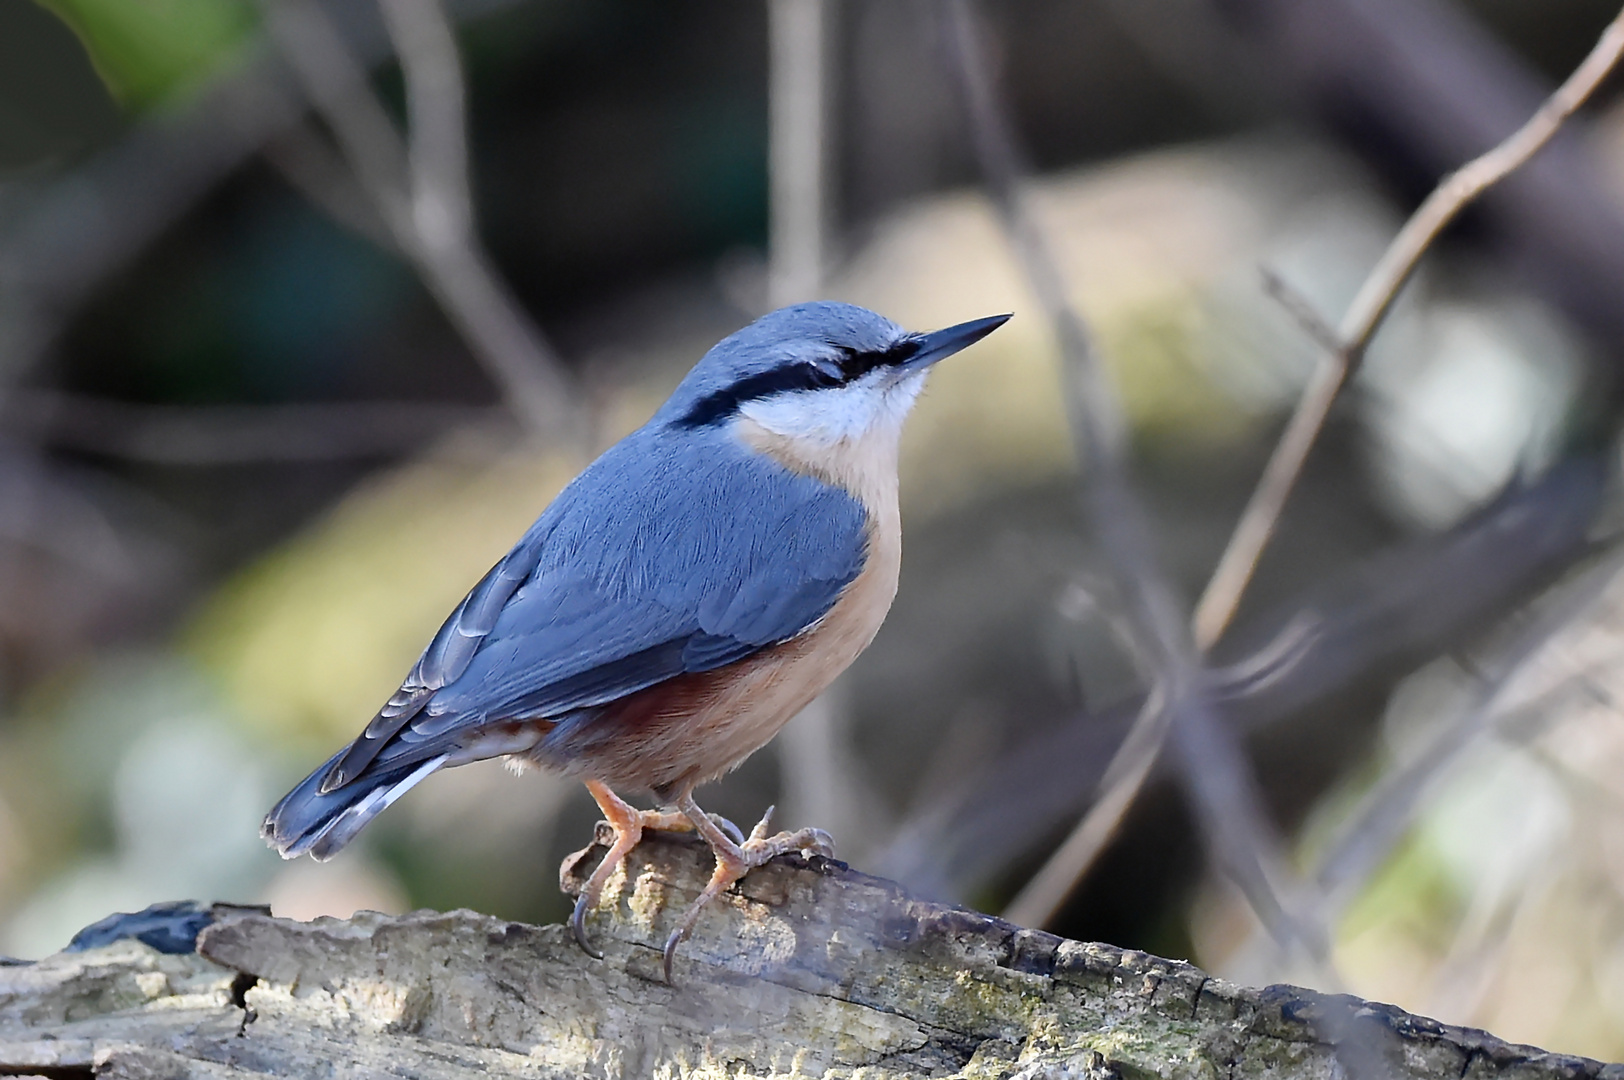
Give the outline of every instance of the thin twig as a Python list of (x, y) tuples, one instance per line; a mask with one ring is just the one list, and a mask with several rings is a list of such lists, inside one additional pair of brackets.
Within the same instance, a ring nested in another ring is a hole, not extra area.
[(1335, 328), (1323, 318), (1310, 299), (1270, 267), (1262, 266), (1260, 273), (1265, 293), (1275, 299), (1305, 334), (1327, 352), (1336, 352), (1342, 347)]
[(1608, 75), (1624, 52), (1624, 14), (1623, 10), (1604, 31), (1590, 54), (1522, 127), (1498, 145), (1445, 178), (1411, 216), (1361, 286), (1337, 330), (1337, 347), (1328, 351), (1317, 366), (1195, 610), (1196, 640), (1210, 645), (1230, 622), (1308, 455), (1340, 391), (1357, 370), (1374, 335), (1426, 251), (1445, 228), (1478, 196), (1533, 158)]
[[(829, 0), (767, 0), (770, 71), (769, 92), (769, 197), (770, 201), (768, 301), (774, 307), (815, 299), (822, 294), (827, 230), (827, 153), (830, 118), (825, 84), (831, 39)], [(849, 732), (851, 712), (845, 687), (838, 682), (801, 712), (785, 729), (777, 742), (787, 819), (825, 827), (838, 836), (855, 836), (860, 812), (883, 805), (862, 783), (861, 770), (851, 767), (854, 759)]]
[[(1562, 633), (1588, 614), (1598, 604), (1610, 599), (1606, 589), (1624, 567), (1624, 556), (1617, 552), (1566, 585), (1559, 596), (1499, 653), (1493, 671), (1479, 673), (1473, 695), (1454, 721), (1443, 728), (1407, 765), (1395, 771), (1366, 793), (1334, 840), (1326, 846), (1314, 872), (1328, 906), (1326, 918), (1336, 918), (1338, 903), (1345, 901), (1382, 862), (1405, 831), (1433, 782), (1492, 726), (1510, 721), (1502, 715), (1504, 695), (1517, 676)], [(1549, 707), (1536, 710), (1548, 716)]]
[(405, 80), (409, 136), (408, 151), (412, 213), (417, 233), (429, 247), (451, 247), (468, 243), (475, 224), (468, 172), (468, 151), (465, 127), (466, 97), (459, 53), (452, 29), (438, 0), (378, 0), (388, 33), (396, 48)]
[(1159, 672), (1156, 658), (1144, 651), (1132, 625), (1122, 614), (1120, 598), (1114, 596), (1114, 586), (1108, 581), (1096, 579), (1094, 574), (1084, 574), (1062, 593), (1060, 600), (1067, 618), (1078, 623), (1091, 618), (1098, 620), (1114, 643), (1129, 660), (1135, 671), (1147, 684), (1154, 684)]
[[(1523, 128), (1502, 144), (1447, 178), (1404, 226), (1361, 289), (1338, 331), (1333, 331), (1284, 281), (1265, 270), (1265, 287), (1326, 350), (1277, 445), (1196, 608), (1192, 623), (1196, 643), (1204, 651), (1212, 646), (1229, 623), (1333, 403), (1352, 374), (1396, 296), (1430, 244), (1467, 203), (1530, 158), (1598, 85), (1624, 50), (1623, 13), (1607, 29), (1589, 57)], [(1068, 873), (1080, 881), (1142, 785), (1161, 746), (1161, 738), (1151, 738), (1156, 718), (1142, 712), (1108, 769), (1118, 780), (1106, 786), (1073, 834), (1104, 837), (1094, 844), (1064, 842), (1034, 880), (1053, 880)]]
[(828, 113), (825, 87), (829, 33), (826, 24), (828, 0), (767, 0), (770, 56), (770, 137), (769, 141), (770, 231), (769, 302), (775, 307), (815, 298), (822, 290), (826, 228)]
[[(1283, 861), (1257, 795), (1249, 767), (1232, 734), (1222, 728), (1207, 699), (1199, 660), (1171, 587), (1153, 559), (1148, 520), (1128, 482), (1126, 472), (1126, 426), (1087, 327), (1069, 301), (1059, 268), (1021, 188), (1024, 171), (1007, 114), (996, 94), (975, 17), (966, 0), (954, 0), (945, 8), (949, 52), (970, 120), (972, 139), (997, 211), (1020, 264), (1060, 340), (1073, 430), (1088, 474), (1083, 496), (1142, 651), (1157, 662), (1157, 689), (1165, 698), (1166, 721), (1156, 721), (1157, 709), (1140, 713), (1147, 723), (1162, 722), (1173, 733), (1183, 771), (1214, 859), (1235, 881), (1281, 946), (1304, 945), (1315, 959), (1324, 959), (1323, 935), (1303, 927), (1280, 900), (1274, 881), (1284, 877)], [(1050, 918), (1068, 890), (1052, 890), (1042, 901), (1023, 893), (1006, 912), (1018, 921), (1040, 924)]]
[(1170, 713), (1158, 687), (1152, 687), (1129, 731), (1099, 783), (1100, 793), (1080, 822), (1006, 907), (1003, 916), (1016, 924), (1043, 926), (1060, 910), (1081, 879), (1077, 868), (1091, 866), (1112, 840), (1156, 758), (1155, 749), (1163, 742)]
[(147, 405), (44, 391), (19, 389), (8, 395), (0, 414), (7, 430), (59, 449), (163, 465), (200, 466), (336, 461), (396, 456), (421, 449), (425, 443), (455, 428), (489, 421), (505, 415), (503, 410), (480, 406), (406, 402), (367, 402), (248, 406), (238, 405), (206, 406)]
[(367, 82), (365, 73), (316, 0), (264, 0), (270, 32), (312, 104), (331, 130), (351, 168), (377, 206), (397, 242), (522, 421), (534, 432), (574, 442), (580, 435), (571, 382), (544, 338), (500, 279), (476, 240), (467, 184), (461, 71), (449, 25), (436, 0), (388, 0), (383, 9), (401, 61), (413, 126), (411, 146), (404, 145), (395, 125)]

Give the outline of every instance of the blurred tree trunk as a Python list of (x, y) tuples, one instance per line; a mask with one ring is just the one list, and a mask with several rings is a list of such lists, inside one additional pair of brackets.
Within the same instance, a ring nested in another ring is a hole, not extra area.
[[(563, 926), (534, 927), (467, 912), (375, 915), (303, 924), (254, 915), (227, 918), (203, 930), (196, 954), (164, 955), (132, 940), (0, 970), (0, 1075), (151, 1077), (353, 1076), (474, 1077), (491, 1073), (522, 1076), (779, 1075), (1106, 1077), (1181, 1076), (1624, 1077), (1624, 1068), (1549, 1054), (1353, 999), (1322, 997), (1283, 986), (1251, 991), (1212, 979), (1187, 964), (1026, 930), (974, 913), (908, 898), (891, 884), (830, 864), (777, 863), (757, 872), (708, 912), (678, 958), (674, 989), (661, 981), (659, 943), (708, 875), (710, 856), (689, 839), (659, 835), (644, 841), (590, 923), (605, 960), (585, 957)], [(566, 863), (565, 884), (578, 883), (604, 851), (596, 844)]]

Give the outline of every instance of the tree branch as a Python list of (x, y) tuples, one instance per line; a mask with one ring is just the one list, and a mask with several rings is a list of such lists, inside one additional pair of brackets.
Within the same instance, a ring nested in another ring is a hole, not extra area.
[[(1304, 391), (1196, 607), (1191, 621), (1195, 642), (1203, 652), (1211, 647), (1229, 624), (1333, 404), (1360, 363), (1371, 339), (1428, 247), (1468, 203), (1530, 159), (1600, 84), (1624, 51), (1623, 13), (1608, 27), (1589, 56), (1521, 129), (1441, 182), (1401, 230), (1359, 290), (1339, 329), (1331, 330), (1284, 281), (1265, 271), (1265, 287), (1326, 351)], [(1072, 833), (1018, 897), (1010, 912), (1041, 925), (1103, 850), (1150, 771), (1168, 727), (1156, 714), (1142, 711), (1109, 768), (1098, 799)]]
[(505, 411), (481, 406), (392, 401), (249, 406), (238, 405), (204, 406), (147, 405), (39, 390), (15, 390), (0, 403), (0, 414), (9, 430), (40, 443), (72, 451), (164, 465), (215, 466), (278, 462), (312, 462), (394, 456), (422, 449), (425, 443), (456, 427), (494, 419)]
[[(1276, 882), (1289, 878), (1277, 843), (1263, 810), (1249, 766), (1234, 736), (1221, 726), (1207, 699), (1200, 660), (1171, 587), (1153, 559), (1148, 520), (1127, 480), (1125, 423), (1089, 330), (1069, 301), (1060, 271), (1021, 187), (1024, 170), (1007, 113), (997, 96), (969, 0), (953, 0), (945, 6), (948, 48), (984, 176), (1009, 242), (1060, 342), (1071, 424), (1085, 476), (1083, 498), (1142, 653), (1155, 661), (1157, 687), (1166, 711), (1141, 710), (1138, 736), (1131, 735), (1127, 745), (1159, 747), (1162, 731), (1173, 734), (1183, 775), (1215, 863), (1234, 880), (1282, 948), (1302, 946), (1317, 964), (1324, 964), (1325, 934), (1304, 925), (1282, 900)], [(1043, 894), (1022, 892), (1008, 909), (1012, 917), (1042, 925), (1070, 890), (1053, 888), (1054, 874), (1037, 883)], [(1150, 763), (1112, 762), (1112, 772), (1136, 789)], [(1091, 831), (1110, 833), (1092, 822)]]
[[(466, 911), (297, 921), (205, 908), (195, 951), (167, 954), (130, 939), (0, 970), (0, 1074), (227, 1080), (264, 1076), (571, 1077), (855, 1075), (881, 1080), (920, 1076), (1122, 1079), (1137, 1076), (1236, 1076), (1272, 1078), (1337, 1075), (1334, 1055), (1355, 1039), (1392, 1080), (1471, 1075), (1482, 1080), (1617, 1080), (1619, 1067), (1507, 1044), (1485, 1033), (1441, 1025), (1386, 1006), (1278, 986), (1253, 991), (1211, 978), (1187, 964), (1020, 928), (975, 912), (918, 901), (891, 884), (828, 862), (782, 858), (756, 871), (709, 908), (678, 958), (675, 988), (660, 979), (660, 943), (711, 873), (711, 858), (692, 838), (649, 832), (612, 883), (591, 925), (605, 959), (588, 959), (565, 926), (529, 926)], [(606, 849), (601, 841), (565, 862), (564, 884), (576, 889)], [(170, 947), (184, 949), (195, 923)]]
[(1445, 178), (1407, 221), (1359, 289), (1337, 331), (1337, 344), (1319, 362), (1266, 466), (1197, 607), (1194, 619), (1197, 639), (1207, 646), (1216, 641), (1232, 618), (1311, 449), (1339, 393), (1358, 368), (1375, 333), (1429, 246), (1469, 203), (1531, 159), (1602, 82), (1624, 53), (1624, 15), (1623, 11), (1608, 26), (1587, 58), (1516, 133)]
[(332, 131), (344, 155), (409, 259), (520, 419), (533, 431), (571, 442), (582, 438), (572, 383), (541, 334), (500, 279), (476, 240), (468, 191), (461, 71), (450, 29), (435, 0), (389, 0), (384, 8), (405, 76), (413, 130), (408, 147), (366, 80), (366, 73), (315, 0), (263, 0), (270, 32), (313, 106)]

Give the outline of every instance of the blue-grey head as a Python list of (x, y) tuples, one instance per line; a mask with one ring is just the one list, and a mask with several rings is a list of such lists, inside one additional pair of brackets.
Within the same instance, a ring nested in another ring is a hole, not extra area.
[(931, 365), (975, 343), (1009, 319), (1008, 314), (979, 319), (932, 332), (913, 333), (878, 314), (851, 304), (822, 301), (789, 306), (768, 314), (719, 342), (702, 358), (655, 417), (655, 423), (690, 429), (711, 428), (745, 420), (767, 433), (811, 448), (861, 442), (871, 434), (895, 434), (916, 399)]

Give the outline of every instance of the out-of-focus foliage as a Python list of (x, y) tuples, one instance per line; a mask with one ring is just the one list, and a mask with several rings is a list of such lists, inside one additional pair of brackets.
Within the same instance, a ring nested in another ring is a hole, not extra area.
[[(367, 723), (449, 610), (582, 464), (526, 445), (496, 416), (449, 435), (407, 432), (395, 458), (173, 467), (76, 447), (45, 419), (41, 446), (0, 447), (0, 774), (0, 953), (40, 954), (106, 912), (179, 897), (269, 902), (284, 915), (469, 905), (512, 918), (560, 918), (557, 859), (587, 840), (595, 813), (575, 782), (483, 764), (438, 774), (399, 802), (333, 863), (280, 862), (256, 836), (270, 801)], [(859, 864), (985, 766), (1080, 713), (1099, 719), (1144, 685), (1110, 618), (1114, 602), (1082, 519), (1057, 351), (975, 176), (924, 4), (840, 4), (830, 292), (921, 330), (1013, 310), (1000, 332), (936, 370), (904, 437), (905, 556), (898, 603), (876, 643), (822, 705), (841, 746), (784, 740), (702, 795), (706, 807), (747, 822), (775, 800), (794, 816), (839, 801), (841, 854)], [(1260, 284), (1265, 265), (1334, 322), (1400, 222), (1416, 177), (1355, 160), (1346, 134), (1305, 120), (1286, 92), (1241, 108), (1121, 26), (1119, 5), (1028, 0), (984, 7), (1006, 39), (1005, 75), (1041, 173), (1033, 188), (1037, 212), (1123, 396), (1158, 551), (1185, 596), (1195, 596), (1318, 352), (1309, 335)], [(763, 4), (742, 0), (698, 8), (620, 0), (483, 0), (462, 27), (478, 211), (494, 261), (580, 378), (600, 447), (646, 419), (701, 351), (762, 309), (766, 127)], [(32, 295), (0, 280), (0, 406), (15, 388), (71, 416), (77, 394), (132, 407), (127, 445), (184, 430), (195, 406), (391, 402), (488, 407), (496, 393), (410, 267), (327, 209), (363, 198), (314, 123), (222, 168), (123, 271), (64, 296), (53, 346), (32, 369), (11, 371), (10, 305)], [(1563, 1049), (1624, 1056), (1616, 733), (1608, 600), (1541, 655), (1541, 679), (1580, 668), (1604, 693), (1563, 697), (1533, 724), (1498, 727), (1440, 777), (1396, 847), (1338, 908), (1334, 959), (1350, 990)], [(1241, 617), (1292, 598), (1399, 537), (1450, 529), (1516, 477), (1615, 435), (1609, 356), (1480, 239), (1470, 217), (1407, 289), (1320, 445)], [(166, 110), (255, 38), (250, 0), (41, 0), (68, 21), (129, 115), (122, 122), (82, 57), (52, 68), (64, 87), (100, 102), (73, 123), (10, 92), (9, 42), (0, 39), (0, 160), (34, 171), (23, 184), (0, 176), (0, 276), (20, 251), (56, 289), (107, 215), (147, 208), (143, 192), (76, 202), (94, 167), (121, 180), (139, 142), (186, 111)], [(1471, 666), (1442, 658), (1416, 671), (1360, 671), (1353, 690), (1255, 740), (1265, 790), (1308, 866), (1355, 808), (1472, 694)], [(1056, 929), (1191, 958), (1248, 982), (1282, 977), (1243, 908), (1202, 878), (1197, 831), (1168, 787), (1151, 793)], [(1540, 60), (1553, 65), (1591, 32), (1580, 0), (1541, 14)], [(1000, 883), (966, 900), (996, 907), (1052, 840), (1012, 827)], [(1624, 200), (1624, 110), (1595, 141)], [(1201, 56), (1227, 48), (1207, 21), (1186, 24)], [(61, 195), (59, 216), (28, 217), (36, 191)], [(1494, 19), (1526, 29), (1529, 16), (1489, 3)], [(392, 101), (398, 73), (385, 62), (378, 83)]]
[(78, 37), (52, 13), (28, 0), (20, 0), (11, 6), (0, 5), (0, 173), (43, 160), (78, 153), (109, 138), (125, 122), (120, 109), (94, 71)]
[[(1219, 150), (1171, 152), (1042, 183), (1038, 201), (1050, 239), (1063, 254), (1068, 282), (1101, 337), (1133, 424), (1146, 441), (1189, 447), (1221, 447), (1249, 435), (1262, 414), (1228, 392), (1223, 380), (1243, 377), (1224, 368), (1268, 360), (1213, 354), (1209, 332), (1217, 286), (1260, 256), (1269, 232), (1282, 224), (1272, 200), (1287, 196), (1253, 183), (1262, 173), (1275, 172), (1282, 188), (1306, 181), (1330, 163), (1260, 145)], [(905, 433), (904, 470), (925, 509), (971, 498), (1000, 483), (1030, 483), (1075, 469), (1061, 388), (1058, 351), (985, 199), (976, 194), (918, 203), (886, 221), (836, 285), (837, 293), (914, 326), (948, 325), (966, 310), (1015, 311), (1017, 317), (984, 346), (934, 373), (927, 397)]]
[[(1304, 862), (1317, 866), (1333, 838), (1348, 833), (1371, 807), (1359, 798), (1377, 780), (1401, 773), (1458, 732), (1459, 748), (1423, 786), (1399, 788), (1406, 798), (1419, 792), (1419, 810), (1404, 839), (1346, 905), (1336, 925), (1334, 960), (1353, 992), (1495, 1031), (1518, 1041), (1565, 1046), (1610, 1061), (1624, 1053), (1624, 790), (1624, 728), (1619, 717), (1624, 583), (1614, 560), (1550, 603), (1580, 604), (1578, 612), (1516, 668), (1485, 707), (1482, 664), (1499, 669), (1493, 653), (1468, 665), (1441, 660), (1408, 678), (1388, 704), (1375, 766), (1328, 795), (1305, 831)], [(1198, 938), (1206, 956), (1238, 973), (1255, 973), (1270, 949), (1233, 897), (1211, 898), (1198, 916)]]
[(580, 466), (561, 458), (505, 455), (493, 459), (473, 448), (443, 448), (440, 454), (376, 480), (350, 495), (322, 521), (225, 585), (203, 607), (184, 635), (186, 646), (218, 679), (237, 711), (263, 740), (316, 751), (351, 737), (396, 687), (451, 608), (506, 550)]
[[(99, 670), (67, 698), (35, 706), (60, 741), (56, 755), (89, 741), (105, 763), (78, 771), (86, 799), (122, 770), (149, 785), (185, 787), (186, 754), (222, 753), (206, 746), (166, 756), (142, 749), (202, 728), (170, 727), (166, 695), (192, 696), (264, 771), (250, 787), (264, 798), (356, 731), (392, 691), (445, 614), (575, 471), (579, 463), (501, 448), (491, 437), (470, 432), (356, 488), (293, 538), (225, 581), (199, 604), (179, 635), (181, 661), (140, 656)], [(1278, 143), (1246, 142), (1218, 148), (1169, 152), (1044, 182), (1041, 204), (1084, 304), (1122, 378), (1137, 440), (1173, 455), (1237, 452), (1300, 384), (1312, 355), (1299, 330), (1248, 284), (1259, 261), (1272, 261), (1333, 308), (1357, 282), (1358, 259), (1378, 246), (1386, 218), (1333, 154)], [(947, 323), (969, 311), (1017, 310), (1005, 333), (937, 372), (905, 435), (904, 496), (912, 536), (1007, 491), (1065, 482), (1073, 470), (1055, 351), (981, 198), (954, 194), (908, 206), (880, 225), (836, 287), (841, 294), (923, 328)], [(491, 883), (558, 810), (562, 789), (541, 779), (468, 769), (434, 779), (362, 839), (409, 879)], [(55, 826), (95, 832), (110, 813), (113, 855), (61, 866), (45, 892), (15, 917), (12, 948), (24, 953), (86, 914), (113, 885), (134, 904), (148, 878), (119, 876), (140, 847), (143, 827), (92, 801), (85, 819)], [(619, 355), (600, 406), (607, 438), (641, 422), (724, 323), (708, 336), (685, 327), (642, 359)], [(313, 910), (332, 870), (299, 864), (283, 870), (258, 846), (249, 814), (235, 823), (245, 865), (215, 860), (239, 899), (270, 891), (292, 910)], [(923, 685), (952, 687), (950, 650), (898, 665), (911, 644), (885, 635), (854, 673), (856, 684), (914, 698)], [(1091, 634), (1081, 662), (1092, 686), (1130, 685), (1131, 676), (1109, 633)], [(385, 897), (400, 889), (372, 858), (357, 852), (359, 881), (346, 896)], [(1434, 309), (1414, 298), (1402, 310), (1393, 336), (1412, 342)], [(131, 679), (158, 695), (146, 710), (110, 705)], [(912, 795), (858, 763), (885, 803), (905, 805)], [(1360, 399), (1374, 440), (1390, 421), (1383, 397)], [(1474, 472), (1450, 506), (1464, 507), (1488, 493)], [(164, 831), (166, 851), (205, 845), (183, 828)], [(99, 715), (118, 719), (114, 733), (80, 734)], [(966, 629), (972, 643), (990, 631), (984, 610)], [(25, 814), (43, 795), (24, 784), (16, 797)], [(161, 858), (152, 872), (177, 882), (191, 880)], [(1519, 419), (1500, 437), (1526, 440), (1531, 422)], [(1503, 453), (1500, 480), (1521, 460), (1516, 449)], [(896, 619), (923, 601), (903, 591)], [(866, 717), (871, 709), (861, 692), (847, 706)], [(941, 724), (928, 709), (916, 718), (923, 731)], [(1057, 617), (1049, 632), (1080, 633)]]
[[(0, 851), (0, 876), (47, 874), (43, 886), (20, 902), (8, 928), (7, 945), (26, 955), (53, 947), (92, 912), (112, 904), (121, 911), (155, 894), (224, 895), (263, 889), (272, 867), (252, 837), (277, 778), (270, 759), (236, 729), (231, 713), (207, 679), (183, 660), (158, 651), (108, 656), (92, 670), (43, 688), (26, 704), (22, 732), (6, 745), (5, 789), (31, 843), (21, 850)], [(73, 854), (88, 843), (95, 853)]]
[(123, 103), (141, 110), (159, 104), (213, 71), (247, 39), (258, 21), (251, 0), (36, 0), (65, 20), (82, 39), (99, 73)]
[[(1171, 151), (1040, 184), (1037, 200), (1049, 240), (1061, 251), (1068, 282), (1100, 340), (1137, 436), (1145, 445), (1201, 453), (1244, 444), (1299, 390), (1314, 359), (1313, 343), (1259, 288), (1258, 266), (1272, 267), (1327, 312), (1344, 307), (1396, 221), (1333, 156), (1306, 148), (1250, 142), (1218, 149)], [(1523, 469), (1537, 469), (1552, 458), (1579, 388), (1581, 358), (1573, 337), (1538, 303), (1473, 288), (1462, 301), (1428, 297), (1424, 282), (1380, 337), (1362, 379), (1369, 458), (1395, 511), (1433, 529), (1453, 523)], [(1041, 319), (1016, 317), (995, 341), (938, 372), (905, 437), (904, 466), (927, 510), (1005, 482), (1029, 483), (1073, 468), (1054, 343)], [(836, 286), (842, 295), (918, 326), (943, 325), (976, 306), (1031, 315), (1037, 311), (984, 199), (964, 196), (918, 204), (886, 222)]]

